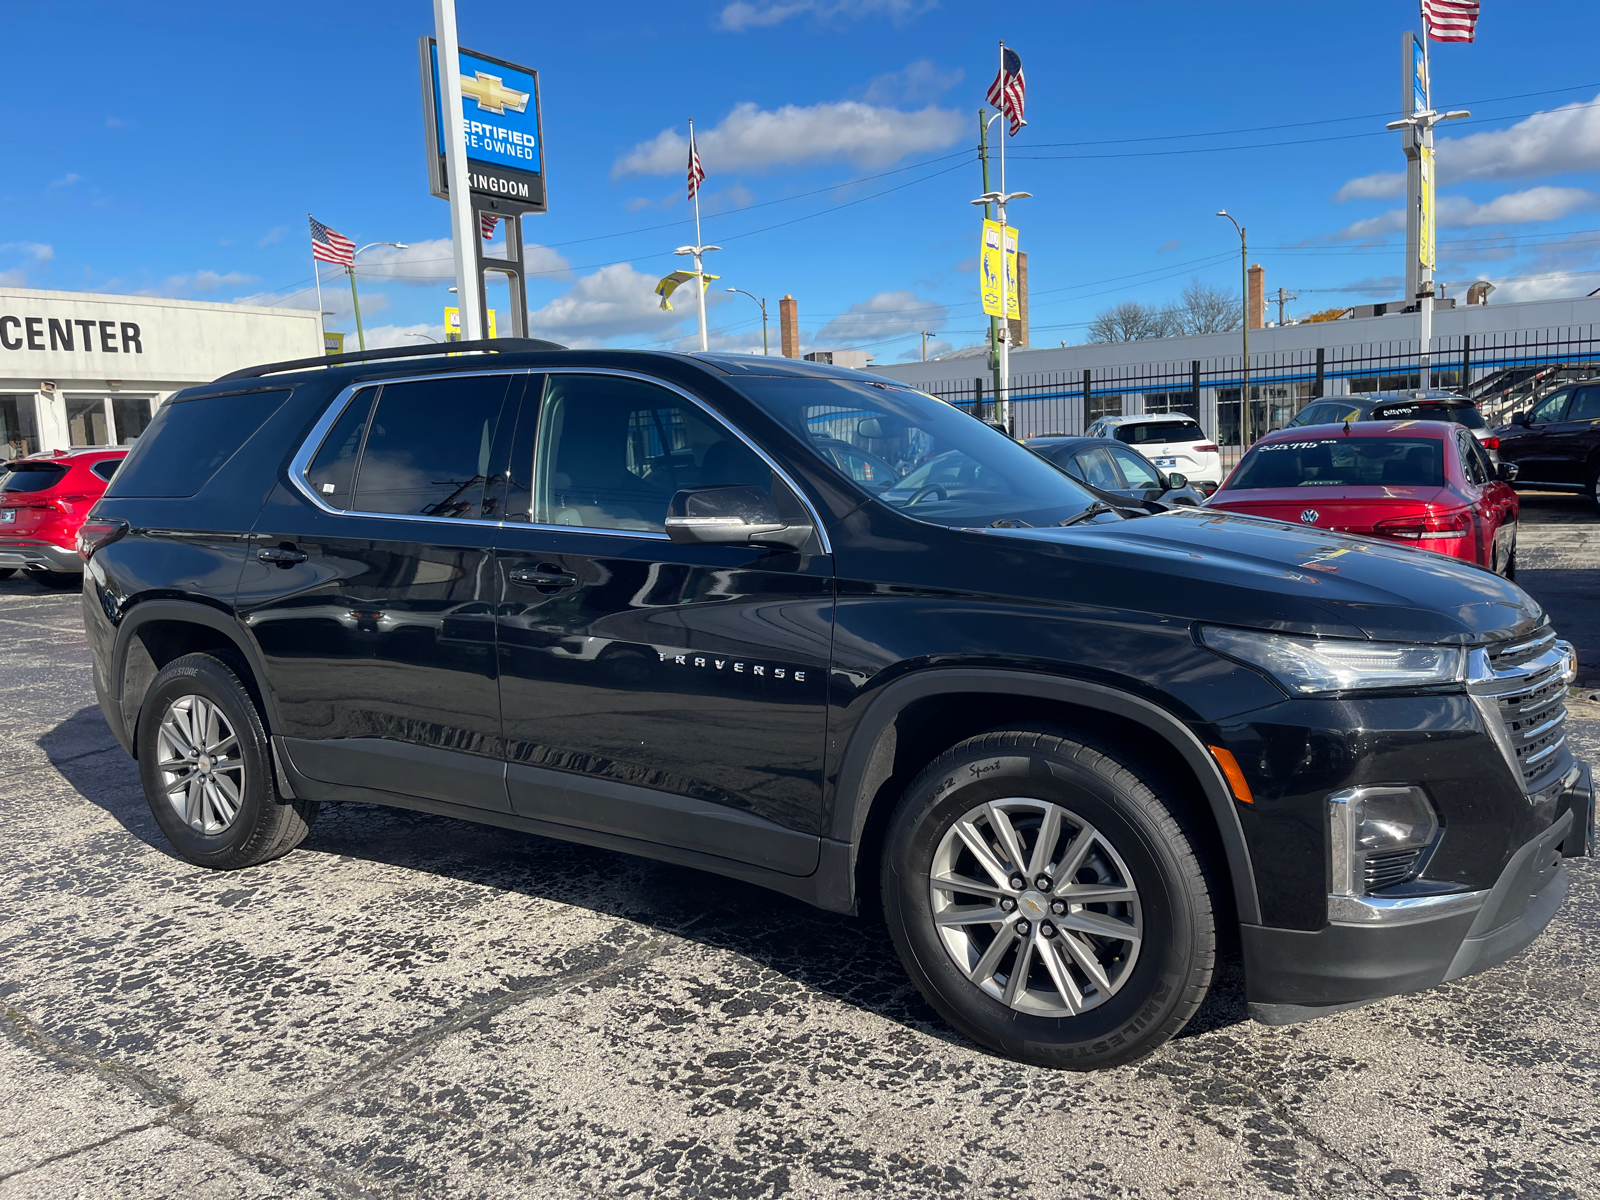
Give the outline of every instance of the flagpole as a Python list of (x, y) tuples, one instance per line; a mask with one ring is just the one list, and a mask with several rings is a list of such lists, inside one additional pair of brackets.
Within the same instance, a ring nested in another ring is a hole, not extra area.
[[(708, 352), (708, 335), (705, 302), (706, 282), (703, 274), (701, 225), (698, 198), (699, 182), (697, 179), (693, 197), (696, 231), (694, 256), (697, 290), (699, 337), (701, 352)], [(689, 124), (691, 147), (691, 161), (697, 157), (694, 142), (693, 122), (691, 117)]]
[[(313, 268), (317, 294), (319, 336), (326, 354), (326, 334), (323, 311), (323, 302), (320, 281), (320, 273), (315, 255), (315, 246), (313, 246)], [(308, 220), (314, 219), (308, 212)]]
[(1008, 433), (1012, 432), (1012, 418), (1010, 398), (1009, 359), (1011, 327), (1009, 313), (1010, 260), (1007, 248), (1007, 223), (1005, 145), (1009, 134), (1010, 119), (1005, 115), (1005, 49), (1003, 39), (1000, 43), (1000, 73), (1002, 77), (1000, 151), (1000, 187), (1001, 199), (997, 205), (1000, 234), (1001, 283), (999, 361), (999, 391), (996, 397), (997, 417)]

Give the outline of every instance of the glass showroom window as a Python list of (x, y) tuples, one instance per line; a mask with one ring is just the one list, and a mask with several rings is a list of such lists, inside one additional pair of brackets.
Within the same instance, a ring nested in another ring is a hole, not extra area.
[(147, 397), (67, 396), (66, 405), (70, 444), (74, 447), (85, 447), (111, 445), (131, 445), (151, 421), (151, 400)]
[(115, 397), (110, 400), (117, 444), (124, 446), (132, 444), (151, 422), (151, 400), (145, 397)]
[(35, 398), (30, 395), (0, 395), (0, 455), (6, 458), (21, 457), (39, 452), (35, 403)]

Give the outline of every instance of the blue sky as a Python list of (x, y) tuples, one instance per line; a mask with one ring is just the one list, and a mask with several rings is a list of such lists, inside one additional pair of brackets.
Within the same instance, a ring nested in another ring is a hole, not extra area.
[[(1398, 112), (1401, 32), (1418, 21), (1407, 0), (1252, 3), (923, 3), (916, 0), (754, 0), (701, 4), (523, 5), (457, 0), (462, 44), (540, 70), (551, 212), (523, 222), (538, 272), (528, 289), (536, 333), (570, 344), (685, 346), (694, 329), (692, 297), (661, 313), (650, 290), (691, 236), (681, 139), (694, 116), (706, 170), (705, 238), (726, 248), (710, 256), (713, 344), (760, 350), (760, 311), (729, 284), (768, 298), (775, 345), (778, 297), (796, 296), (806, 348), (865, 347), (882, 362), (917, 356), (921, 329), (936, 333), (930, 351), (977, 342), (985, 325), (977, 304), (977, 117), (1002, 37), (1023, 55), (1029, 126), (1008, 143), (1008, 186), (1035, 194), (1012, 209), (1029, 255), (1033, 345), (1080, 341), (1094, 312), (1117, 300), (1165, 301), (1192, 277), (1237, 287), (1237, 238), (1217, 208), (1242, 217), (1269, 286), (1298, 293), (1289, 314), (1399, 295), (1399, 136), (1382, 129)], [(409, 242), (409, 251), (369, 251), (358, 278), (371, 342), (438, 334), (450, 279), (447, 206), (427, 193), (415, 38), (431, 31), (431, 3), (33, 4), (0, 8), (11, 49), (3, 112), (8, 151), (0, 165), (0, 284), (315, 307), (305, 213), (358, 240)], [(1476, 45), (1434, 45), (1435, 103), (1474, 110), (1440, 137), (1442, 279), (1497, 281), (1495, 300), (1581, 295), (1600, 287), (1600, 68), (1561, 48), (1596, 44), (1600, 9), (1592, 0), (1486, 0)], [(347, 285), (329, 269), (323, 278), (329, 328), (352, 330)]]

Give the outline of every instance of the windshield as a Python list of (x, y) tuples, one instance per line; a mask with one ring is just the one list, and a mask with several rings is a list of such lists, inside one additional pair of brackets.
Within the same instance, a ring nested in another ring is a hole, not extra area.
[(1143, 422), (1120, 425), (1113, 429), (1116, 439), (1126, 444), (1134, 445), (1157, 443), (1205, 441), (1203, 432), (1198, 424), (1188, 421), (1166, 421), (1162, 422)]
[(949, 526), (980, 527), (1004, 521), (1037, 526), (1053, 524), (1086, 510), (1097, 498), (1020, 444), (957, 409), (922, 393), (878, 383), (828, 379), (751, 376), (728, 380), (784, 426), (799, 435), (826, 462), (882, 502), (918, 519)]
[(1228, 491), (1327, 486), (1443, 486), (1443, 442), (1437, 439), (1381, 437), (1320, 438), (1260, 444), (1251, 449), (1226, 487)]

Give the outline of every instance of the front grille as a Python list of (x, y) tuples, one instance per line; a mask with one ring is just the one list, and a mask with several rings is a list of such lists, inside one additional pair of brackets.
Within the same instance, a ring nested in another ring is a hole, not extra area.
[(1409, 849), (1371, 855), (1364, 862), (1364, 880), (1367, 892), (1407, 880), (1415, 873), (1422, 849)]
[(1564, 761), (1560, 752), (1565, 742), (1567, 680), (1553, 631), (1546, 630), (1530, 639), (1490, 652), (1489, 663), (1496, 681), (1492, 696), (1509, 741), (1509, 751), (1526, 787), (1531, 787)]

